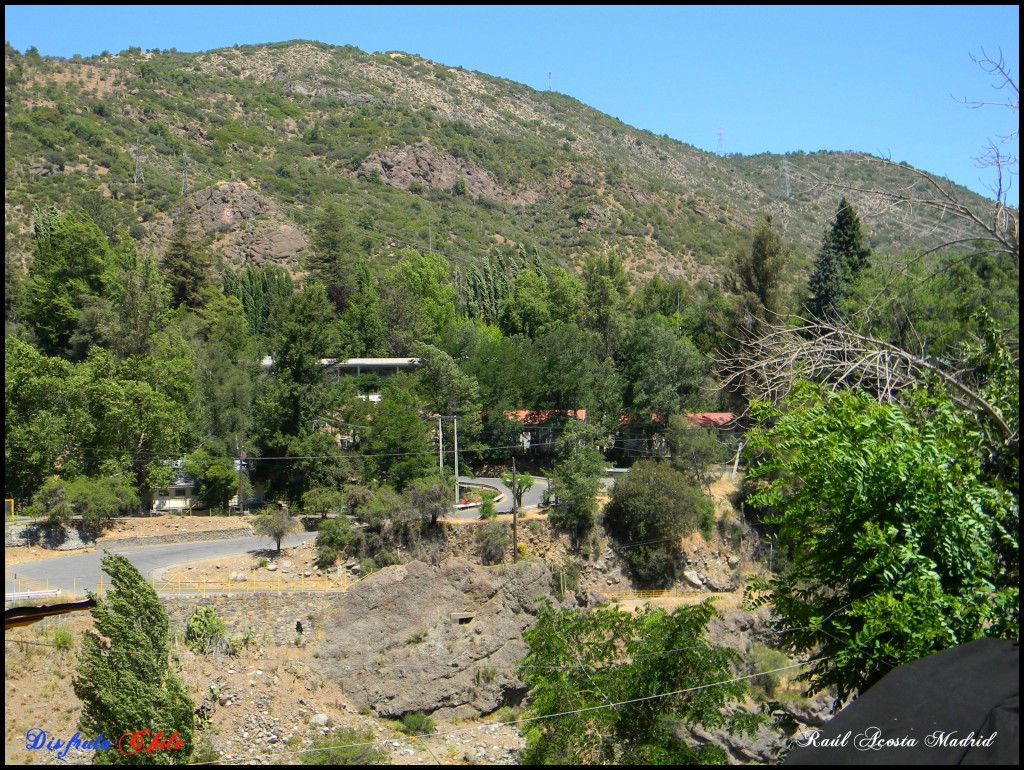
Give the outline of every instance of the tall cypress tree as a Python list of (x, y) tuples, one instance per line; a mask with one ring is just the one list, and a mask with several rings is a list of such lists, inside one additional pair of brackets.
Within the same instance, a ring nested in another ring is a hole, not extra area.
[[(167, 614), (153, 589), (124, 556), (106, 553), (100, 563), (110, 576), (113, 590), (91, 610), (98, 633), (88, 632), (84, 636), (79, 657), (79, 674), (73, 681), (74, 692), (83, 704), (80, 726), (83, 734), (91, 738), (102, 735), (111, 742), (111, 748), (97, 751), (96, 762), (106, 764), (180, 764), (191, 760), (193, 748), (194, 706), (183, 682), (169, 666), (169, 623)], [(143, 729), (152, 730), (147, 739), (154, 738), (159, 730), (167, 740), (177, 733), (174, 749), (126, 756), (117, 750), (118, 739), (126, 732), (130, 734)]]
[(856, 277), (868, 264), (871, 251), (864, 243), (863, 227), (855, 210), (844, 197), (840, 202), (830, 229), (826, 231), (814, 270), (809, 281), (810, 298), (807, 303), (808, 310), (815, 319), (836, 318), (841, 315), (841, 304), (848, 294)]
[(171, 303), (173, 308), (183, 304), (194, 308), (202, 304), (202, 294), (204, 289), (213, 284), (213, 256), (209, 249), (201, 243), (200, 237), (195, 234), (189, 221), (185, 217), (176, 221), (162, 264), (171, 293)]

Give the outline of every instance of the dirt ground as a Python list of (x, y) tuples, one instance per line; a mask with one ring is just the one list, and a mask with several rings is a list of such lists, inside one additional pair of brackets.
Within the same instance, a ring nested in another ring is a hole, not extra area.
[[(198, 655), (174, 640), (171, 658), (197, 708), (204, 707), (210, 725), (204, 732), (223, 763), (256, 764), (300, 764), (299, 751), (313, 747), (313, 740), (343, 727), (367, 731), (393, 764), (510, 764), (524, 743), (514, 727), (497, 725), (497, 716), (516, 717), (508, 710), (480, 720), (436, 721), (437, 734), (428, 738), (413, 739), (399, 731), (400, 723), (357, 712), (346, 700), (342, 683), (320, 678), (308, 666), (317, 655), (319, 639), (312, 635), (306, 647), (260, 646), (245, 648), (237, 655)], [(70, 738), (77, 730), (82, 707), (71, 686), (76, 667), (76, 649), (84, 633), (94, 627), (89, 613), (78, 613), (64, 618), (51, 618), (32, 626), (17, 628), (5, 633), (5, 764), (88, 764), (92, 752), (74, 750), (61, 762), (54, 751), (26, 749), (26, 731), (35, 728), (47, 731), (48, 737)], [(73, 646), (67, 650), (54, 646), (57, 633), (70, 632)]]
[(215, 531), (251, 528), (252, 517), (248, 516), (216, 516), (196, 514), (191, 516), (179, 516), (163, 515), (114, 520), (109, 528), (105, 530), (98, 540), (114, 540), (122, 538), (154, 536), (177, 533)]
[(4, 563), (5, 567), (17, 565), (66, 556), (94, 552), (96, 548), (87, 548), (58, 551), (28, 546), (19, 547), (4, 547)]

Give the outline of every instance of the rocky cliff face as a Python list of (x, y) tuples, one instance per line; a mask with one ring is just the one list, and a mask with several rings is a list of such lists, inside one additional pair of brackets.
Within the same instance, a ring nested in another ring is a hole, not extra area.
[(419, 562), (382, 569), (350, 589), (339, 606), (326, 611), (322, 627), (326, 628), (319, 665), (320, 673), (341, 682), (352, 705), (371, 708), (380, 716), (397, 717), (416, 710), (434, 713), (439, 717), (472, 717), (518, 701), (526, 694), (525, 686), (515, 675), (515, 664), (528, 652), (521, 633), (534, 624), (537, 606), (545, 600), (553, 601), (548, 568), (536, 562), (488, 569), (462, 559), (451, 559), (436, 567)]
[(220, 182), (192, 193), (180, 205), (178, 213), (193, 220), (203, 232), (222, 234), (213, 244), (230, 260), (238, 264), (251, 263), (259, 267), (269, 262), (286, 266), (308, 246), (308, 240), (299, 228), (285, 216), (271, 200), (244, 182)]

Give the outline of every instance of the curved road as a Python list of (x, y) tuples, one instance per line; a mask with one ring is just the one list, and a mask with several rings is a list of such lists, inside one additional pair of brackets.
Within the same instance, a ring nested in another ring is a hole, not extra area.
[[(232, 539), (119, 549), (114, 543), (106, 549), (127, 557), (146, 578), (159, 577), (158, 572), (174, 565), (204, 560), (221, 556), (275, 549), (274, 541), (266, 537), (247, 537)], [(101, 550), (95, 552), (55, 558), (7, 567), (4, 574), (28, 578), (35, 582), (48, 582), (50, 588), (59, 588), (67, 594), (75, 590), (81, 594), (86, 587), (95, 590), (100, 577), (109, 582), (109, 578), (100, 568)], [(305, 532), (283, 538), (282, 547), (290, 547), (315, 537), (317, 533)], [(14, 583), (5, 578), (5, 592), (15, 591)]]
[[(459, 484), (478, 484), (498, 489), (505, 497), (495, 505), (497, 513), (508, 513), (512, 511), (512, 499), (511, 490), (497, 478), (459, 476)], [(548, 485), (546, 479), (534, 476), (534, 485), (523, 493), (523, 508), (526, 509), (541, 506), (544, 492)], [(461, 518), (479, 518), (479, 508), (470, 508), (455, 511), (452, 517)]]
[[(247, 537), (222, 540), (139, 547), (135, 546), (121, 549), (113, 543), (106, 550), (126, 556), (146, 578), (159, 578), (162, 572), (172, 566), (223, 556), (274, 549), (273, 541), (265, 537)], [(7, 567), (4, 574), (27, 578), (34, 583), (48, 583), (49, 588), (60, 588), (63, 593), (82, 592), (87, 588), (94, 590), (99, 579), (110, 580), (100, 568), (101, 550), (95, 552), (59, 557)], [(506, 497), (496, 505), (497, 512), (506, 513), (512, 510), (511, 492), (499, 479), (482, 477), (460, 477), (460, 483), (482, 484), (498, 489)], [(540, 505), (547, 486), (546, 479), (535, 477), (534, 485), (524, 493), (523, 508), (533, 508)], [(316, 533), (306, 532), (285, 538), (281, 546), (289, 547), (314, 538)], [(454, 517), (474, 519), (479, 517), (479, 508), (472, 508), (454, 512)], [(5, 593), (17, 590), (13, 581), (5, 578)]]

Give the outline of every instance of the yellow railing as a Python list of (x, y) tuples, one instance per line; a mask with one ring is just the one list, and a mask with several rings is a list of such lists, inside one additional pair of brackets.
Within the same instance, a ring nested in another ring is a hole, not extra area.
[[(241, 593), (272, 592), (276, 593), (299, 592), (343, 592), (367, 576), (354, 579), (338, 580), (326, 577), (312, 578), (247, 580), (243, 581), (222, 580), (218, 581), (198, 581), (184, 578), (155, 580), (148, 581), (157, 593), (197, 593), (204, 595), (211, 593)], [(96, 585), (96, 592), (101, 595), (111, 586), (108, 581), (101, 580)]]
[(666, 598), (676, 598), (693, 596), (693, 592), (683, 592), (673, 589), (668, 590), (625, 591), (600, 591), (601, 594), (613, 601), (625, 601), (651, 599)]

